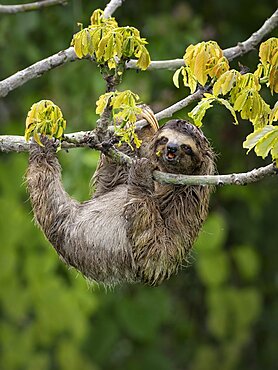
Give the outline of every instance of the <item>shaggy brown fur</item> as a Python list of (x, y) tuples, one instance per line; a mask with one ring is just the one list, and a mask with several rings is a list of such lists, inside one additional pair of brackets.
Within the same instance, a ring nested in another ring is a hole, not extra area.
[(211, 186), (173, 186), (157, 184), (152, 178), (152, 171), (156, 168), (166, 172), (189, 174), (214, 174), (214, 156), (207, 140), (199, 129), (183, 120), (172, 120), (158, 130), (150, 142), (146, 140), (144, 145), (138, 153), (139, 157), (129, 169), (118, 166), (103, 158), (96, 176), (96, 194), (91, 200), (81, 203), (70, 198), (63, 188), (61, 181), (61, 170), (52, 144), (48, 141), (44, 148), (35, 145), (31, 148), (29, 166), (27, 174), (28, 187), (36, 219), (48, 239), (66, 263), (77, 268), (88, 278), (110, 285), (125, 282), (141, 282), (151, 285), (157, 285), (177, 272), (196, 238), (207, 213)]

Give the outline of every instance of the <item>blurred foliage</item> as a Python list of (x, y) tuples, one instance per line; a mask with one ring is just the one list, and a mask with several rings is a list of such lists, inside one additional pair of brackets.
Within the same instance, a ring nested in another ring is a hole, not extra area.
[[(1, 212), (0, 233), (1, 246), (0, 271), (0, 369), (9, 370), (34, 369), (38, 370), (151, 369), (172, 370), (274, 370), (277, 365), (278, 302), (277, 297), (277, 206), (278, 196), (277, 179), (266, 179), (262, 182), (244, 187), (228, 186), (217, 190), (212, 198), (210, 215), (191, 256), (187, 268), (160, 287), (124, 286), (108, 291), (101, 287), (90, 285), (73, 269), (68, 270), (59, 260), (56, 254), (33, 223), (31, 210), (23, 179), (27, 164), (27, 154), (0, 154), (0, 208)], [(182, 57), (187, 44), (215, 39), (223, 49), (249, 37), (275, 9), (274, 1), (245, 0), (241, 2), (162, 0), (158, 2), (142, 1), (125, 1), (115, 14), (121, 25), (135, 26), (149, 42), (148, 49), (153, 60)], [(62, 108), (68, 126), (68, 132), (91, 129), (96, 121), (95, 102), (106, 88), (95, 65), (84, 59), (53, 70), (19, 88), (0, 101), (0, 134), (24, 134), (24, 119), (30, 106), (41, 99), (51, 99)], [(105, 7), (105, 1), (96, 0), (92, 2), (72, 0), (67, 7), (52, 7), (39, 12), (14, 15), (0, 15), (0, 80), (23, 68), (68, 46), (73, 34), (78, 31), (77, 21), (87, 24), (93, 9)], [(220, 106), (208, 111), (203, 128), (219, 155), (218, 168), (220, 174), (247, 170), (265, 163), (253, 154), (246, 155), (241, 143), (251, 130), (251, 125), (233, 126), (230, 114)], [(131, 89), (156, 111), (168, 106), (189, 93), (187, 88), (176, 89), (172, 84), (172, 71), (137, 72), (133, 69), (125, 75), (121, 90)], [(89, 199), (89, 180), (96, 165), (98, 154), (88, 149), (77, 149), (59, 155), (64, 170), (63, 175), (65, 187), (72, 196), (80, 200)], [(254, 69), (258, 63), (257, 52), (241, 58), (240, 62)], [(193, 106), (175, 115), (182, 119)]]

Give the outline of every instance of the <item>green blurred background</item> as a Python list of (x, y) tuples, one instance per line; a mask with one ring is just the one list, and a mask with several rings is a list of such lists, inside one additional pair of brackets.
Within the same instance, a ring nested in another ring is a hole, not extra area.
[[(210, 215), (185, 269), (158, 288), (151, 288), (137, 285), (117, 287), (111, 291), (95, 285), (90, 285), (75, 270), (66, 268), (59, 260), (55, 252), (33, 223), (31, 209), (23, 178), (27, 165), (28, 154), (2, 154), (0, 161), (0, 370), (7, 370), (143, 370), (275, 370), (278, 362), (277, 344), (278, 340), (277, 259), (278, 236), (277, 217), (278, 192), (277, 179), (270, 178), (246, 187), (228, 186), (216, 190), (212, 198)], [(204, 40), (215, 39), (223, 49), (247, 38), (263, 24), (264, 20), (272, 14), (277, 5), (275, 0), (256, 0), (230, 1), (216, 0), (196, 1), (168, 0), (152, 1), (146, 0), (136, 1), (126, 0), (115, 14), (120, 24), (137, 26), (149, 42), (149, 50), (153, 60), (182, 57), (186, 45)], [(0, 134), (23, 134), (26, 114), (32, 103), (44, 99), (51, 99), (62, 108), (68, 123), (68, 132), (93, 129), (97, 118), (95, 114), (95, 101), (104, 90), (104, 84), (95, 65), (86, 60), (67, 64), (25, 84), (0, 101)], [(0, 15), (0, 79), (4, 79), (15, 72), (39, 60), (68, 47), (73, 33), (78, 30), (77, 22), (88, 24), (91, 12), (97, 8), (104, 8), (106, 1), (90, 1), (70, 0), (67, 7), (54, 7), (38, 12), (14, 15)], [(234, 127), (230, 114), (224, 108), (216, 107), (209, 111), (205, 120), (204, 130), (219, 155), (218, 168), (220, 173), (245, 171), (266, 163), (242, 150), (242, 142), (252, 128), (248, 121)], [(130, 88), (157, 112), (187, 95), (189, 91), (184, 88), (177, 90), (171, 82), (173, 72), (165, 70), (141, 73), (131, 70), (126, 73), (121, 89)], [(59, 155), (63, 168), (63, 178), (66, 189), (75, 199), (84, 200), (90, 196), (88, 183), (96, 165), (98, 154), (88, 149), (77, 149)], [(259, 61), (255, 50), (239, 61), (253, 70)], [(265, 90), (263, 95), (273, 106), (275, 99)], [(176, 113), (176, 117), (184, 118), (187, 110)], [(238, 60), (231, 64), (237, 66)]]

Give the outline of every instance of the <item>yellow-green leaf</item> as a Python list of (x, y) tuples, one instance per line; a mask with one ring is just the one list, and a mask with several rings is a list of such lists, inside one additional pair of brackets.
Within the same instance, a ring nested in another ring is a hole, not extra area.
[(259, 63), (255, 72), (254, 73), (255, 76), (259, 79), (260, 79), (264, 72), (264, 67), (262, 63)]
[(60, 125), (57, 129), (56, 134), (55, 132), (55, 136), (57, 139), (61, 138), (64, 132), (62, 125), (61, 127)]
[(256, 130), (253, 133), (249, 134), (243, 144), (243, 148), (248, 149), (248, 152), (257, 145), (258, 142), (266, 135), (278, 129), (278, 127), (272, 126), (273, 125), (268, 125), (264, 127)]
[(271, 153), (273, 160), (277, 161), (276, 162), (276, 167), (278, 167), (278, 137), (273, 144), (273, 148), (271, 149)]
[(239, 74), (240, 75), (238, 71), (232, 69), (223, 73), (215, 83), (213, 87), (213, 94), (216, 96), (221, 95), (219, 94), (225, 95), (232, 90), (236, 84), (238, 79)]
[(211, 78), (218, 78), (224, 73), (228, 71), (230, 67), (229, 66), (228, 60), (224, 57), (221, 57), (221, 58), (215, 61), (215, 65), (211, 68), (207, 68), (207, 72)]
[(185, 64), (190, 66), (192, 59), (193, 59), (196, 45), (189, 45), (187, 48), (183, 57)]
[(193, 72), (196, 78), (201, 85), (204, 86), (207, 81), (208, 75), (207, 77), (206, 69), (206, 65), (208, 60), (208, 56), (205, 49), (205, 46), (202, 46), (198, 51), (195, 61), (194, 68)]
[(115, 32), (115, 47), (116, 53), (118, 58), (121, 59), (122, 55), (123, 42), (123, 38), (121, 34), (117, 32), (116, 34)]
[(246, 89), (242, 91), (237, 95), (234, 105), (234, 109), (237, 111), (241, 111), (243, 108), (245, 104), (248, 97), (248, 93), (249, 93), (247, 89)]
[(98, 50), (98, 46), (101, 39), (102, 32), (101, 28), (98, 28), (90, 30), (90, 32), (92, 40), (92, 47), (94, 50), (94, 51)]
[(214, 99), (208, 98), (204, 98), (206, 99), (202, 99), (192, 111), (188, 113), (188, 116), (192, 118), (194, 120), (194, 124), (198, 127), (201, 127), (202, 125), (202, 120), (207, 110), (213, 106), (211, 104)]
[(173, 82), (176, 87), (179, 88), (179, 76), (182, 69), (182, 67), (177, 70), (175, 72), (173, 76)]
[(132, 36), (130, 36), (124, 41), (123, 46), (123, 52), (124, 56), (129, 57), (131, 57), (134, 53), (135, 44), (134, 41), (134, 37)]
[(192, 73), (191, 69), (189, 67), (185, 66), (186, 67), (182, 67), (181, 74), (182, 72), (184, 86), (186, 86), (190, 88), (191, 93), (193, 93), (196, 89), (197, 85), (197, 81), (193, 74)]
[(246, 89), (244, 88), (253, 89), (259, 91), (261, 87), (261, 86), (258, 80), (257, 76), (251, 73), (247, 73), (243, 75), (242, 75), (240, 79), (238, 80), (238, 84), (241, 89)]
[(149, 53), (145, 46), (142, 46), (141, 49), (141, 53), (139, 58), (136, 64), (141, 70), (146, 70), (151, 62)]
[(270, 62), (276, 48), (277, 48), (278, 44), (278, 38), (272, 37), (264, 42), (260, 45), (259, 54), (262, 64), (264, 64), (264, 65)]
[(81, 34), (82, 44), (82, 53), (84, 56), (88, 55), (89, 51), (89, 45), (91, 41), (91, 37), (90, 36), (89, 31), (88, 29), (84, 29)]
[(110, 59), (114, 56), (114, 47), (113, 49), (114, 43), (114, 39), (113, 34), (111, 34), (108, 40), (105, 50), (104, 56), (104, 60), (106, 61)]
[(100, 96), (96, 103), (97, 107), (96, 110), (96, 114), (102, 114), (108, 103), (109, 99), (113, 96), (113, 92), (109, 93), (107, 93)]
[(103, 37), (99, 43), (98, 48), (96, 51), (96, 53), (97, 61), (99, 62), (103, 59), (104, 59), (105, 50), (110, 37), (108, 36), (104, 37)]
[(269, 85), (271, 92), (272, 96), (273, 94), (273, 92), (278, 93), (278, 66), (277, 64), (273, 66), (272, 65), (269, 75)]
[(270, 151), (273, 147), (274, 142), (278, 139), (278, 128), (277, 126), (275, 131), (274, 129), (272, 132), (267, 133), (264, 137), (260, 139), (255, 148), (255, 153), (258, 155), (256, 156), (261, 156), (263, 159), (268, 155)]
[(74, 46), (74, 50), (78, 58), (81, 59), (83, 57), (82, 46), (82, 40), (80, 32), (79, 33), (75, 35), (73, 39), (72, 44)]
[(41, 141), (40, 138), (39, 134), (38, 133), (36, 128), (33, 132), (33, 136), (35, 141), (41, 146), (43, 147), (44, 146)]
[(278, 121), (278, 102), (276, 102), (276, 103), (271, 111), (269, 119), (270, 123), (272, 123), (274, 121)]

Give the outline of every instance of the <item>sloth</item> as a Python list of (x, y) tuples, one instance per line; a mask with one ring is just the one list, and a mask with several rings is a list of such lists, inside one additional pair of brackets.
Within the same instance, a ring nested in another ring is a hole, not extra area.
[(209, 200), (212, 189), (210, 186), (195, 185), (163, 185), (155, 181), (152, 176), (155, 169), (168, 173), (192, 175), (209, 175), (215, 173), (214, 153), (208, 141), (201, 130), (184, 120), (170, 120), (156, 131), (149, 130), (141, 133), (143, 144), (130, 167), (119, 165), (103, 155), (94, 178), (96, 190), (91, 200), (80, 203), (72, 198), (64, 190), (61, 179), (61, 168), (57, 159), (55, 147), (50, 140), (45, 140), (44, 148), (34, 143), (31, 147), (27, 175), (27, 183), (36, 221), (63, 261), (79, 270), (83, 275), (91, 280), (110, 286), (123, 283), (142, 283), (156, 287), (181, 268), (189, 252), (208, 213)]

